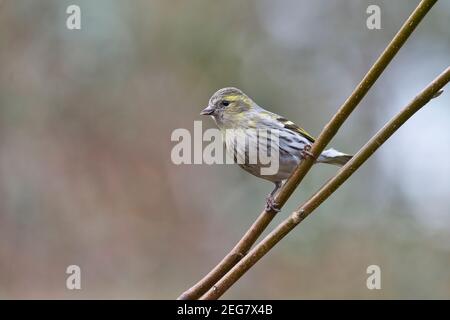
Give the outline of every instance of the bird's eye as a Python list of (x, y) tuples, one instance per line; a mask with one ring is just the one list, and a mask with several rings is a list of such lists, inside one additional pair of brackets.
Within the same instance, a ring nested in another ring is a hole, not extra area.
[(229, 105), (231, 103), (229, 101), (223, 100), (222, 102), (221, 100), (221, 105), (225, 107)]

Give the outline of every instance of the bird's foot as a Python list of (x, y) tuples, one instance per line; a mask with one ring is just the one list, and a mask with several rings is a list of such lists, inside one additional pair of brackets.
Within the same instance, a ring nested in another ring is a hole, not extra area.
[(272, 212), (277, 213), (281, 210), (278, 208), (278, 204), (276, 203), (274, 198), (273, 195), (268, 195), (266, 199), (265, 211), (268, 212)]
[(315, 156), (310, 152), (311, 148), (311, 146), (309, 145), (305, 145), (305, 146), (301, 152), (301, 156), (304, 158), (310, 157), (314, 159), (315, 159)]

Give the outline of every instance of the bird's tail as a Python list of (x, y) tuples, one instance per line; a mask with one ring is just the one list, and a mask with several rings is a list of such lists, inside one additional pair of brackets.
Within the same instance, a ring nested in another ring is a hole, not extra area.
[(322, 163), (331, 164), (341, 166), (345, 165), (352, 157), (352, 155), (345, 154), (336, 150), (331, 148), (322, 152), (317, 161), (317, 162)]

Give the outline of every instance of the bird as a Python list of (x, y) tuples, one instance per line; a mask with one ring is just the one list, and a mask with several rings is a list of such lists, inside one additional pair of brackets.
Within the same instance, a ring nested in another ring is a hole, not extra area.
[[(251, 174), (274, 183), (275, 187), (266, 198), (265, 211), (270, 212), (279, 212), (279, 206), (275, 201), (275, 195), (285, 181), (301, 161), (306, 157), (313, 157), (309, 150), (316, 139), (302, 128), (286, 118), (266, 110), (256, 103), (240, 89), (232, 87), (226, 87), (215, 92), (209, 100), (207, 107), (202, 110), (200, 114), (212, 117), (221, 132), (227, 153), (233, 157), (240, 167)], [(254, 161), (249, 161), (249, 149), (254, 148), (270, 153), (273, 146), (268, 146), (269, 142), (274, 144), (278, 152), (278, 170), (271, 174), (262, 174), (261, 170), (264, 166), (260, 160)], [(315, 159), (315, 163), (324, 163), (342, 166), (350, 160), (352, 156), (331, 148), (324, 151)], [(270, 132), (275, 132), (278, 138), (275, 142), (263, 135), (258, 135), (258, 132)], [(235, 141), (236, 137), (244, 138), (246, 142), (245, 147), (237, 147)]]

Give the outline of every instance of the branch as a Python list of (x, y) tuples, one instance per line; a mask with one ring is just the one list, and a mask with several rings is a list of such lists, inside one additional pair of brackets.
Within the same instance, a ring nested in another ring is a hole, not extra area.
[[(314, 156), (318, 156), (328, 144), (351, 113), (357, 106), (391, 61), (409, 37), (437, 0), (422, 0), (368, 72), (349, 97), (340, 108), (335, 115), (322, 131), (313, 145), (310, 151)], [(241, 260), (263, 232), (274, 217), (276, 213), (269, 211), (263, 211), (241, 239), (236, 245), (222, 260), (218, 265), (211, 270), (208, 274), (192, 287), (179, 296), (178, 299), (184, 300), (193, 299), (198, 299), (218, 281), (234, 266)], [(314, 163), (313, 159), (308, 157), (302, 161), (294, 171), (275, 197), (275, 201), (281, 209), (286, 202), (311, 168)]]
[(295, 210), (289, 217), (281, 223), (268, 235), (237, 264), (211, 289), (200, 299), (217, 299), (227, 291), (231, 286), (284, 237), (300, 223), (331, 195), (337, 189), (386, 141), (410, 118), (433, 98), (438, 96), (441, 92), (440, 89), (446, 85), (450, 80), (450, 66), (431, 83), (418, 95), (399, 113), (393, 118), (374, 136), (369, 140), (351, 160), (338, 171), (339, 172), (302, 205)]

